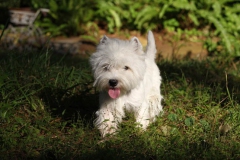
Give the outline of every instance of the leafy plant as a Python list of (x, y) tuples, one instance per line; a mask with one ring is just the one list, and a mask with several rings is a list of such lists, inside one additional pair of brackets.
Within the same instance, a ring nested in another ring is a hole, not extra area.
[[(36, 0), (30, 0), (31, 4), (31, 7), (35, 9), (44, 8), (49, 8), (49, 1), (47, 0), (40, 0), (42, 1)], [(57, 0), (56, 1), (57, 3)]]
[(133, 22), (136, 17), (137, 14), (136, 9), (142, 4), (138, 2), (136, 3), (135, 3), (132, 1), (125, 0), (121, 1), (108, 0), (106, 1), (97, 1), (96, 9), (97, 9), (95, 16), (95, 18), (100, 25), (101, 26), (107, 26), (107, 30), (111, 33), (113, 33), (115, 31), (119, 31), (119, 29), (123, 28), (134, 29)]
[[(92, 4), (94, 7), (94, 4), (90, 1), (67, 0), (60, 1), (54, 0), (49, 0), (48, 3), (49, 4), (45, 7), (49, 7), (50, 11), (49, 16), (43, 19), (43, 22), (39, 21), (38, 24), (39, 26), (44, 28), (46, 33), (48, 33), (52, 36), (64, 35), (67, 36), (75, 36), (84, 33), (84, 25), (92, 19), (93, 13)], [(35, 6), (39, 6), (38, 5), (35, 0)]]
[(7, 7), (21, 7), (21, 5), (25, 5), (30, 3), (29, 2), (28, 0), (10, 0), (8, 1), (1, 1), (0, 6), (1, 8), (4, 7), (2, 8)]
[[(12, 2), (17, 5), (26, 4), (36, 9), (43, 7), (51, 9), (48, 17), (38, 21), (38, 25), (44, 28), (49, 35), (55, 36), (59, 35), (70, 36), (75, 36), (86, 32), (90, 25), (106, 29), (111, 33), (121, 30), (138, 30), (142, 32), (145, 32), (150, 29), (159, 31), (163, 29), (175, 32), (181, 30), (198, 30), (199, 32), (203, 32), (202, 35), (208, 38), (217, 38), (218, 47), (215, 47), (216, 51), (213, 51), (213, 47), (208, 47), (212, 53), (218, 53), (236, 56), (240, 55), (239, 47), (240, 27), (240, 10), (239, 12), (240, 1), (226, 0), (211, 1), (201, 0), (197, 1), (193, 0), (141, 0), (137, 1), (121, 0), (109, 0), (101, 1), (91, 0), (89, 1), (67, 0), (62, 1), (58, 0), (41, 1), (35, 0), (28, 1), (24, 0), (20, 1), (13, 0)], [(3, 2), (3, 6), (13, 6), (7, 2)], [(97, 37), (91, 35), (90, 40)], [(209, 30), (206, 34), (205, 30)]]
[(239, 18), (240, 14), (239, 9), (240, 3), (237, 1), (226, 0), (214, 1), (208, 1), (202, 0), (198, 1), (192, 0), (177, 0), (179, 1), (171, 0), (157, 0), (151, 1), (149, 0), (145, 1), (141, 0), (136, 2), (134, 1), (117, 1), (109, 0), (105, 1), (97, 1), (97, 7), (96, 18), (101, 25), (106, 26), (109, 32), (117, 31), (124, 28), (136, 30), (135, 29), (145, 32), (150, 29), (166, 29), (170, 31), (176, 31), (180, 29), (184, 30), (186, 29), (190, 30), (195, 29), (201, 30), (207, 27), (209, 28), (209, 34), (204, 36), (219, 37), (219, 43), (222, 47), (222, 52), (229, 54), (239, 54), (237, 47), (239, 42), (239, 38), (235, 38), (240, 36), (240, 22)]

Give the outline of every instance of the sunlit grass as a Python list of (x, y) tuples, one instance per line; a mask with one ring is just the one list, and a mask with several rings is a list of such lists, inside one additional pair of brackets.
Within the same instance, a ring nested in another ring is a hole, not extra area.
[(240, 127), (240, 107), (239, 102), (240, 96), (239, 73), (240, 69), (238, 61), (220, 58), (216, 59), (212, 58), (200, 62), (192, 60), (174, 61), (160, 60), (159, 65), (163, 79), (162, 92), (164, 96), (164, 114), (144, 132), (135, 127), (134, 119), (131, 114), (121, 123), (119, 133), (103, 142), (98, 131), (93, 126), (94, 113), (98, 107), (98, 94), (92, 86), (93, 81), (90, 70), (88, 60), (75, 57), (52, 55), (45, 52), (39, 54), (25, 53), (19, 54), (13, 53), (1, 54), (0, 63), (0, 143), (1, 147), (0, 152), (1, 159), (118, 159), (240, 159), (239, 143)]

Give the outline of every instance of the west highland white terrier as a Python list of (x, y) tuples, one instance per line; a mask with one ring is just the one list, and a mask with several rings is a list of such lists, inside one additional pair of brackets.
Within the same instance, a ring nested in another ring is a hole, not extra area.
[(112, 134), (117, 131), (118, 126), (125, 114), (125, 110), (134, 114), (137, 124), (145, 130), (150, 123), (153, 122), (162, 110), (161, 101), (163, 98), (160, 92), (161, 79), (160, 72), (155, 62), (156, 47), (153, 34), (150, 30), (148, 33), (148, 42), (146, 52), (143, 51), (142, 46), (138, 38), (134, 37), (129, 41), (121, 40), (104, 36), (100, 41), (95, 53), (91, 56), (90, 61), (95, 80), (94, 85), (100, 90), (100, 108), (96, 113), (97, 117), (93, 124), (100, 130), (103, 137), (108, 134)]

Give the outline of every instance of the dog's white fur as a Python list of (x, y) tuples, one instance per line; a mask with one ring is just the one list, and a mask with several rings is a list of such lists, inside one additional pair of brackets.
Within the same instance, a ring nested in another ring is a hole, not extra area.
[[(105, 36), (101, 39), (96, 51), (91, 57), (90, 61), (95, 80), (94, 84), (100, 91), (100, 108), (96, 113), (97, 117), (94, 122), (95, 126), (99, 129), (103, 138), (107, 134), (111, 134), (115, 132), (118, 127), (118, 125), (122, 120), (125, 115), (125, 110), (133, 113), (136, 119), (136, 121), (144, 130), (152, 122), (153, 122), (162, 110), (161, 101), (163, 98), (160, 92), (161, 79), (160, 72), (155, 62), (156, 47), (153, 34), (150, 30), (148, 33), (148, 43), (146, 52), (143, 51), (142, 46), (137, 37), (133, 37), (130, 41), (126, 41), (117, 39), (109, 38)], [(111, 98), (110, 90), (115, 94), (115, 99)], [(111, 79), (115, 81), (115, 84), (110, 83)]]

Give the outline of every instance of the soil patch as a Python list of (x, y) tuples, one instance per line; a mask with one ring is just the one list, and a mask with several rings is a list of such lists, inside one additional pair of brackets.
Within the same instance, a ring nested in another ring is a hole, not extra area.
[[(157, 51), (159, 56), (167, 59), (178, 58), (178, 59), (187, 58), (200, 59), (200, 60), (205, 58), (208, 54), (207, 50), (203, 47), (203, 41), (201, 38), (197, 37), (193, 37), (186, 39), (178, 39), (177, 40), (176, 35), (162, 32), (163, 33), (160, 33), (154, 32), (155, 42), (156, 40)], [(105, 35), (112, 38), (118, 38), (126, 40), (130, 39), (135, 36), (139, 39), (143, 46), (144, 47), (146, 47), (147, 43), (147, 34), (142, 35), (138, 32), (135, 31), (126, 33), (122, 32), (120, 33), (110, 34), (103, 30), (101, 30), (100, 32), (99, 30), (99, 35), (98, 39), (101, 39), (102, 36)], [(81, 43), (80, 52), (82, 54), (91, 53), (95, 51), (96, 47), (96, 45), (92, 43), (86, 42)]]

